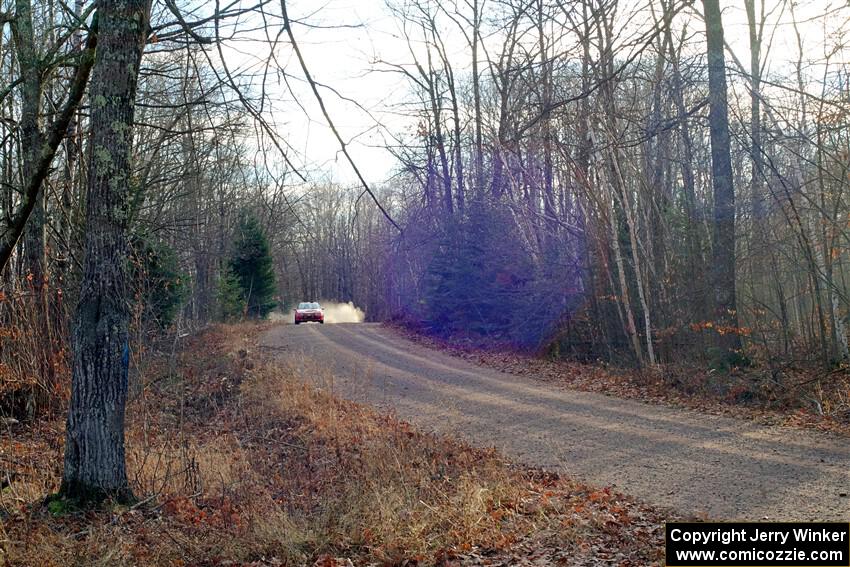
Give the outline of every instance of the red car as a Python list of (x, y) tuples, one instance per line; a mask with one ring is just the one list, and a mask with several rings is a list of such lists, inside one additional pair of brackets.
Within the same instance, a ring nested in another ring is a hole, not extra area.
[(294, 323), (297, 325), (303, 322), (314, 321), (323, 324), (324, 322), (324, 313), (322, 308), (318, 302), (304, 302), (299, 304), (294, 313)]

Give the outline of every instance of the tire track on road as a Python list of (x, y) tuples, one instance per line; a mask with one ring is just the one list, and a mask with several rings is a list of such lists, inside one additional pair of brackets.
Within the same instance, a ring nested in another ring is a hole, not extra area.
[(389, 409), (420, 427), (463, 437), (474, 444), (495, 446), (509, 457), (540, 466), (558, 469), (594, 484), (610, 485), (654, 504), (672, 507), (684, 513), (704, 513), (719, 519), (774, 519), (797, 520), (822, 519), (845, 520), (850, 519), (850, 501), (839, 494), (848, 492), (850, 452), (844, 439), (818, 433), (763, 426), (726, 417), (662, 407), (585, 392), (574, 391), (476, 366), (411, 342), (375, 324), (281, 326), (266, 334), (265, 343), (286, 349), (284, 356), (309, 357), (328, 364), (336, 375), (335, 386), (340, 395)]

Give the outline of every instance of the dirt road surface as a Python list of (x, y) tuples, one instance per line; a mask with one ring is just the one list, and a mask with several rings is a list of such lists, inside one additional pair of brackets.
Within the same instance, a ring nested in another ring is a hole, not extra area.
[(564, 473), (597, 486), (609, 486), (653, 504), (672, 508), (685, 515), (695, 514), (723, 520), (850, 520), (850, 440), (814, 432), (763, 426), (744, 421), (566, 389), (480, 367), (413, 343), (374, 323), (326, 325), (280, 325), (264, 335), (264, 347), (298, 362), (312, 358), (326, 363), (336, 376), (330, 386), (338, 395), (389, 410), (423, 429), (456, 436), (478, 446), (494, 446), (512, 459)]

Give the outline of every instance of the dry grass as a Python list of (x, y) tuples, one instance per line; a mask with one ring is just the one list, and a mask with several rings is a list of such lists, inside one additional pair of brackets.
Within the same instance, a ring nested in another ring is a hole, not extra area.
[(60, 294), (52, 300), (51, 307), (53, 320), (46, 324), (41, 324), (41, 312), (38, 308), (39, 295), (30, 285), (24, 284), (24, 289), (11, 293), (0, 292), (0, 414), (5, 422), (29, 419), (49, 413), (54, 414), (70, 396), (70, 375), (65, 327), (57, 322), (56, 317), (64, 312)]
[(639, 565), (657, 563), (661, 547), (660, 514), (609, 491), (591, 489), (542, 472), (513, 466), (493, 452), (474, 449), (448, 439), (422, 434), (405, 423), (308, 386), (303, 373), (324, 372), (306, 360), (282, 368), (255, 355), (256, 326), (217, 327), (185, 343), (175, 364), (163, 358), (148, 365), (137, 396), (130, 405), (127, 437), (129, 470), (140, 505), (83, 512), (44, 508), (39, 502), (56, 488), (61, 471), (61, 420), (7, 430), (2, 439), (3, 466), (11, 481), (1, 494), (0, 513), (3, 517), (0, 565), (345, 565), (344, 557), (358, 565), (479, 564), (484, 556), (499, 565), (543, 560), (571, 564), (611, 564)]

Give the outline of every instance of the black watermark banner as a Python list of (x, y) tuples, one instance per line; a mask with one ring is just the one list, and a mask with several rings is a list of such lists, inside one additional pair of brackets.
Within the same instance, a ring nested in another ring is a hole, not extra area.
[(850, 567), (850, 523), (786, 523), (782, 522), (744, 523), (713, 523), (671, 522), (666, 524), (666, 566), (671, 567), (711, 567), (718, 566), (741, 567), (774, 567), (778, 566), (819, 567)]

